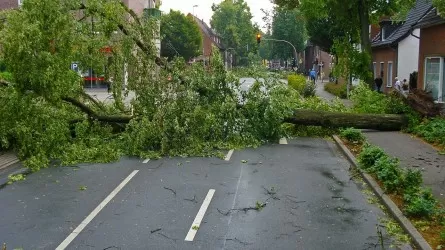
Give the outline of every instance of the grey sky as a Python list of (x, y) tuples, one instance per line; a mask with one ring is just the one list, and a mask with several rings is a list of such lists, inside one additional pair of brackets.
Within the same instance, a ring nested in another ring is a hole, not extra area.
[[(202, 19), (210, 25), (209, 21), (213, 13), (211, 7), (213, 3), (220, 3), (222, 0), (162, 0), (161, 10), (168, 13), (170, 9), (182, 11), (185, 14), (189, 13), (193, 13), (194, 8), (195, 15)], [(270, 3), (270, 0), (244, 0), (249, 6), (251, 10), (253, 17), (252, 21), (258, 23), (262, 29), (264, 23), (262, 20), (263, 14), (261, 8), (268, 10), (270, 10), (273, 8), (273, 4)], [(194, 5), (198, 5), (198, 7), (193, 8)]]

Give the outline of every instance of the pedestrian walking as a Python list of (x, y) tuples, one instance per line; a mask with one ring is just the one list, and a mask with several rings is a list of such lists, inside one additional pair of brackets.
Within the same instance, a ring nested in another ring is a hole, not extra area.
[(394, 88), (399, 91), (403, 90), (402, 89), (401, 84), (401, 81), (397, 78), (399, 77), (395, 77), (395, 81), (396, 81), (394, 85)]
[(315, 84), (317, 73), (315, 70), (316, 69), (312, 69), (310, 72), (310, 77), (312, 82), (313, 80), (314, 85)]
[(381, 88), (383, 84), (383, 81), (381, 77), (379, 76), (374, 80), (377, 90), (377, 92), (381, 93)]

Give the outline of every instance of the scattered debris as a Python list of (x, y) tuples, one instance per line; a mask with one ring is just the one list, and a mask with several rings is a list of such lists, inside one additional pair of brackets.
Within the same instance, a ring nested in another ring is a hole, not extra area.
[(122, 249), (119, 247), (115, 246), (111, 246), (106, 248), (102, 249), (104, 250), (111, 249)]
[(171, 191), (176, 197), (176, 191), (172, 189), (167, 187), (162, 187), (165, 189)]
[(194, 203), (198, 203), (198, 201), (196, 199), (196, 194), (195, 196), (194, 194), (193, 199), (189, 199), (185, 198), (184, 200), (189, 201)]
[(249, 161), (245, 160), (241, 160), (241, 163), (247, 163)]
[(81, 191), (83, 191), (87, 190), (87, 186), (82, 185), (82, 186), (79, 187), (80, 192)]
[(199, 229), (199, 226), (195, 225), (191, 227), (193, 228), (192, 229), (196, 231)]
[(163, 237), (174, 241), (175, 242), (178, 240), (173, 238), (172, 238), (162, 233), (158, 233), (158, 235), (164, 236)]
[(254, 243), (245, 242), (240, 240), (235, 237), (236, 238), (232, 239), (230, 238), (225, 240), (229, 241), (233, 241), (241, 244), (245, 246), (253, 244)]
[(289, 195), (286, 195), (287, 200), (297, 204), (299, 203), (303, 203), (307, 201), (302, 200), (302, 201), (295, 200), (297, 199), (297, 197)]
[(160, 228), (155, 229), (150, 231), (153, 235), (153, 233), (163, 230)]

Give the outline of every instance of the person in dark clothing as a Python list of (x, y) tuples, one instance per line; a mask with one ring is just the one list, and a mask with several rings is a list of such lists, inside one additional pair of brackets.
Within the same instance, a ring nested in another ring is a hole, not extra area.
[(375, 82), (375, 84), (377, 88), (377, 90), (380, 94), (381, 91), (381, 88), (383, 84), (383, 82), (382, 77), (378, 77), (374, 80)]

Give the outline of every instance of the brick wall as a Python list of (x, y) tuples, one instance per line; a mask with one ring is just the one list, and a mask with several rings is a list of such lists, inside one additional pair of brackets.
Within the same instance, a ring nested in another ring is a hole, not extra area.
[(2, 9), (6, 9), (17, 8), (18, 6), (18, 0), (0, 0), (0, 10)]
[[(380, 72), (383, 71), (383, 80), (382, 91), (387, 92), (390, 88), (386, 87), (388, 82), (388, 62), (392, 62), (392, 73), (391, 82), (394, 83), (394, 79), (397, 75), (397, 50), (392, 48), (373, 48), (372, 51), (373, 56), (373, 60), (376, 64), (376, 72), (377, 76), (380, 75)], [(383, 63), (383, 69), (381, 69), (381, 63)], [(375, 78), (375, 76), (372, 77)]]
[(425, 57), (435, 56), (439, 56), (444, 57), (445, 55), (445, 24), (440, 24), (442, 25), (437, 25), (429, 28), (421, 29), (420, 34), (421, 40), (420, 38), (419, 53), (419, 60), (418, 85), (417, 83), (418, 88), (424, 88), (424, 77)]
[(144, 8), (148, 8), (148, 1), (146, 0), (123, 0), (124, 3), (137, 14), (140, 15), (142, 15)]

